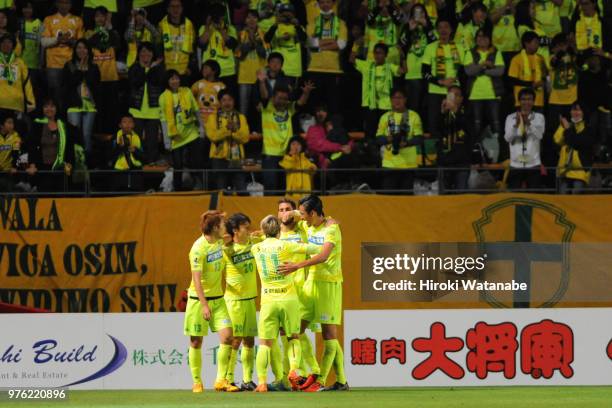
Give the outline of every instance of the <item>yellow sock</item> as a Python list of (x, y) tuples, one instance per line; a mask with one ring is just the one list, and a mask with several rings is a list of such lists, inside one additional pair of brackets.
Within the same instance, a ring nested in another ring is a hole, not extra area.
[(193, 383), (202, 383), (201, 374), (202, 359), (201, 356), (201, 349), (197, 348), (189, 347), (188, 360), (192, 376)]
[(271, 349), (267, 346), (263, 345), (259, 345), (257, 353), (256, 361), (256, 365), (258, 380), (259, 384), (267, 384), (267, 376), (268, 366), (270, 362), (271, 356)]
[(252, 377), (255, 359), (254, 348), (242, 346), (241, 359), (243, 370), (243, 382), (247, 383), (252, 381)]
[(300, 335), (300, 340), (302, 351), (302, 359), (303, 363), (309, 367), (311, 373), (316, 375), (320, 374), (320, 368), (315, 355), (312, 345), (308, 336), (304, 333)]
[(298, 339), (293, 339), (288, 342), (288, 348), (287, 353), (291, 372), (292, 371), (298, 371), (300, 363), (302, 359), (301, 356), (302, 354), (300, 340)]
[(225, 378), (231, 383), (234, 383), (234, 375), (237, 358), (238, 351), (232, 348), (230, 354), (230, 358), (228, 364), (226, 376)]

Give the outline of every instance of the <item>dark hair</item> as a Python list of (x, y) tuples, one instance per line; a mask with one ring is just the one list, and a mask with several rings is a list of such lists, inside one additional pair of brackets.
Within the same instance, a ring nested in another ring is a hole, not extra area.
[(296, 211), (297, 206), (295, 202), (295, 201), (285, 197), (286, 198), (283, 198), (278, 201), (278, 205), (285, 203), (290, 205), (294, 211), (295, 209)]
[(14, 111), (6, 110), (2, 110), (4, 111), (0, 112), (0, 126), (3, 126), (6, 122), (7, 120), (11, 119), (15, 122), (16, 121), (16, 117), (13, 112)]
[(56, 101), (53, 97), (49, 96), (46, 96), (42, 101), (42, 102), (40, 106), (43, 107), (52, 104), (53, 104), (57, 109), (58, 105)]
[(304, 207), (304, 210), (308, 213), (313, 211), (320, 216), (324, 216), (323, 209), (323, 204), (321, 200), (318, 196), (314, 195), (309, 195), (304, 197), (299, 200), (299, 205)]
[(567, 34), (565, 33), (560, 33), (555, 35), (551, 41), (550, 46), (551, 49), (568, 42)]
[(73, 51), (71, 60), (74, 65), (78, 62), (78, 59), (76, 51), (78, 45), (80, 44), (84, 44), (88, 52), (88, 66), (94, 65), (93, 64), (93, 52), (91, 47), (89, 43), (86, 39), (82, 38), (76, 41), (73, 47)]
[(534, 40), (538, 40), (539, 42), (539, 36), (536, 32), (532, 31), (527, 31), (522, 35), (521, 40), (521, 44), (524, 49), (525, 45), (526, 44), (533, 41)]
[(285, 153), (289, 155), (291, 145), (294, 141), (298, 142), (301, 146), (302, 150), (302, 153), (305, 153), (307, 148), (306, 143), (303, 137), (299, 136), (293, 136), (288, 142), (287, 147)]
[(314, 113), (322, 111), (327, 112), (329, 113), (329, 109), (328, 105), (324, 102), (320, 102), (316, 104), (314, 108)]
[(518, 99), (520, 100), (523, 96), (528, 95), (532, 96), (533, 100), (534, 99), (536, 98), (536, 94), (534, 90), (530, 87), (524, 87), (526, 88), (522, 88), (518, 93)]
[(408, 97), (406, 90), (402, 87), (398, 87), (400, 86), (396, 87), (393, 87), (389, 95), (392, 96), (396, 94), (396, 93), (400, 93), (406, 100)]
[(278, 59), (281, 61), (281, 65), (284, 64), (284, 58), (282, 54), (278, 52), (271, 52), (268, 57), (267, 60), (269, 62), (273, 59)]
[(436, 22), (435, 27), (438, 28), (439, 28), (440, 24), (444, 22), (448, 23), (451, 28), (451, 32), (453, 26), (450, 20), (444, 17), (440, 17)]
[(257, 17), (259, 20), (259, 14), (257, 10), (255, 9), (249, 9), (247, 12), (247, 16), (249, 16), (249, 15)]
[(105, 16), (108, 15), (109, 12), (107, 8), (103, 6), (99, 6), (94, 9), (94, 15), (99, 13), (105, 15)]
[(210, 235), (216, 227), (220, 225), (224, 217), (224, 213), (218, 210), (210, 210), (200, 215), (200, 226), (202, 233), (206, 235)]
[(530, 15), (530, 8), (533, 0), (522, 0), (516, 5), (515, 12), (515, 29), (522, 25), (524, 25), (532, 29), (535, 28), (533, 19)]
[(142, 50), (145, 49), (151, 51), (153, 54), (153, 59), (157, 58), (156, 57), (156, 49), (153, 43), (151, 42), (146, 41), (139, 44), (137, 51), (137, 55), (139, 55)]
[(224, 88), (225, 89), (222, 89), (218, 92), (217, 99), (219, 102), (222, 98), (222, 97), (227, 95), (231, 97), (235, 102), (235, 98), (234, 96), (228, 89)]
[(285, 93), (290, 94), (291, 92), (291, 91), (287, 86), (283, 85), (275, 85), (275, 86), (273, 89), (273, 96), (274, 96), (279, 93)]
[(167, 71), (166, 70), (165, 81), (165, 88), (170, 90), (169, 81), (172, 77), (177, 76), (180, 78), (180, 75), (177, 70), (171, 69)]
[(12, 33), (8, 32), (0, 36), (0, 43), (6, 40), (8, 40), (12, 42), (12, 45), (13, 49), (15, 48), (17, 44), (15, 36)]
[(221, 68), (218, 62), (214, 60), (210, 59), (206, 60), (202, 65), (202, 69), (206, 66), (208, 66), (214, 73), (217, 80), (221, 72)]
[(133, 120), (135, 120), (134, 116), (131, 113), (127, 112), (123, 114), (122, 114), (120, 118), (120, 122), (125, 118), (129, 118)]
[(240, 226), (251, 222), (250, 218), (246, 215), (242, 213), (235, 213), (229, 217), (226, 221), (226, 229), (229, 235), (234, 236), (235, 232), (240, 228)]
[(488, 12), (488, 8), (482, 3), (480, 2), (476, 2), (478, 3), (474, 3), (471, 8), (471, 12), (472, 16), (476, 11), (482, 11), (486, 13)]
[(389, 48), (386, 44), (382, 43), (377, 43), (374, 47), (374, 52), (376, 52), (376, 50), (380, 49), (386, 54), (384, 55), (388, 55)]
[(226, 13), (226, 9), (223, 3), (216, 2), (211, 5), (210, 6), (209, 10), (209, 14), (213, 20), (218, 19), (223, 19), (225, 22)]

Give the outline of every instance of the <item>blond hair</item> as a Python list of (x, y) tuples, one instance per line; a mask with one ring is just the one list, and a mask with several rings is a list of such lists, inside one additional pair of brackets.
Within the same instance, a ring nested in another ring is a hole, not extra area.
[(261, 229), (266, 236), (267, 237), (277, 237), (280, 232), (280, 221), (276, 216), (272, 215), (268, 215), (261, 221), (260, 226)]

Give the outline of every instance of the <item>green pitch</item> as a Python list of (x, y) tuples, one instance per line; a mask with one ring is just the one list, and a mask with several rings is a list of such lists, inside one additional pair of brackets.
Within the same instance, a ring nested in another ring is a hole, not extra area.
[(0, 404), (3, 408), (28, 406), (57, 408), (62, 407), (104, 408), (159, 407), (185, 408), (221, 407), (260, 407), (265, 408), (284, 407), (328, 407), (332, 408), (379, 407), (445, 407), (464, 407), (469, 408), (479, 406), (496, 408), (501, 407), (515, 408), (519, 407), (540, 408), (566, 408), (588, 407), (599, 408), (612, 407), (612, 387), (514, 387), (474, 388), (364, 388), (354, 389), (348, 392), (324, 393), (300, 393), (278, 392), (264, 394), (246, 393), (227, 394), (208, 391), (202, 394), (193, 394), (189, 391), (142, 390), (136, 391), (70, 391), (69, 401), (43, 402), (7, 402), (4, 395)]

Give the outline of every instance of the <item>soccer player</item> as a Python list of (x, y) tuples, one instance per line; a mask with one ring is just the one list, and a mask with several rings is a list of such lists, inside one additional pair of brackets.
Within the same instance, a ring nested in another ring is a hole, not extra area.
[(239, 348), (242, 342), (241, 360), (243, 369), (243, 381), (240, 390), (247, 391), (254, 391), (256, 387), (252, 380), (252, 375), (255, 361), (254, 338), (257, 334), (256, 307), (255, 301), (257, 294), (256, 264), (251, 251), (251, 247), (255, 240), (250, 237), (250, 230), (251, 221), (247, 215), (240, 213), (236, 213), (229, 217), (226, 224), (227, 233), (232, 237), (232, 241), (224, 247), (224, 256), (226, 264), (226, 284), (225, 299), (228, 311), (231, 318), (233, 330), (233, 338), (232, 349), (226, 378), (232, 385), (234, 381), (234, 372)]
[[(279, 272), (284, 274), (293, 272), (299, 269), (311, 266), (303, 291), (306, 311), (302, 318), (301, 333), (304, 333), (306, 327), (312, 322), (322, 323), (322, 333), (324, 341), (324, 351), (320, 369), (320, 375), (311, 375), (300, 388), (306, 392), (327, 391), (345, 391), (349, 389), (344, 372), (343, 351), (337, 339), (337, 331), (342, 319), (342, 270), (341, 265), (342, 243), (341, 233), (338, 224), (328, 225), (324, 216), (322, 200), (314, 195), (309, 195), (299, 200), (299, 211), (302, 218), (308, 224), (308, 243), (319, 246), (320, 252), (309, 259), (301, 262), (284, 264), (279, 267)], [(333, 364), (337, 378), (336, 383), (329, 387), (325, 387), (326, 380)]]
[(184, 335), (190, 336), (189, 363), (194, 384), (192, 391), (198, 393), (203, 392), (203, 388), (201, 376), (201, 355), (202, 337), (207, 335), (209, 327), (212, 332), (218, 332), (220, 344), (217, 356), (218, 367), (216, 381), (214, 387), (216, 391), (236, 392), (240, 390), (225, 380), (232, 349), (232, 324), (223, 295), (222, 280), (225, 263), (223, 252), (223, 237), (225, 233), (224, 214), (219, 211), (207, 211), (200, 217), (200, 227), (203, 235), (195, 241), (189, 254), (192, 276), (192, 280), (188, 292), (188, 298), (184, 322)]
[(301, 358), (301, 347), (299, 338), (300, 328), (300, 307), (292, 272), (284, 273), (279, 273), (279, 266), (291, 260), (297, 253), (314, 255), (319, 251), (319, 247), (315, 245), (297, 243), (279, 240), (280, 232), (280, 221), (276, 217), (269, 215), (262, 220), (261, 228), (266, 238), (263, 242), (253, 245), (252, 252), (256, 262), (262, 288), (261, 297), (260, 317), (258, 329), (258, 335), (260, 342), (256, 360), (257, 372), (259, 384), (255, 392), (267, 392), (267, 372), (270, 359), (272, 343), (278, 338), (280, 326), (284, 328), (285, 333), (289, 340), (288, 345), (288, 351), (290, 366), (290, 372), (288, 377), (293, 389), (297, 389), (303, 379), (297, 372)]
[[(308, 239), (305, 222), (300, 222), (299, 213), (297, 219), (295, 215), (297, 207), (295, 202), (286, 198), (282, 198), (278, 203), (278, 217), (281, 222), (280, 240), (301, 243), (307, 243)], [(300, 333), (300, 342), (302, 349), (302, 360), (300, 367), (303, 371), (308, 366), (311, 375), (320, 375), (320, 369), (309, 338), (305, 333)], [(306, 268), (297, 270), (294, 274), (294, 282), (300, 303), (300, 312), (305, 313), (305, 301), (303, 293), (303, 288), (307, 272)], [(313, 323), (309, 327), (312, 332), (321, 332), (321, 326), (317, 323)], [(292, 261), (297, 262), (306, 260), (307, 256), (301, 254), (297, 254)]]

